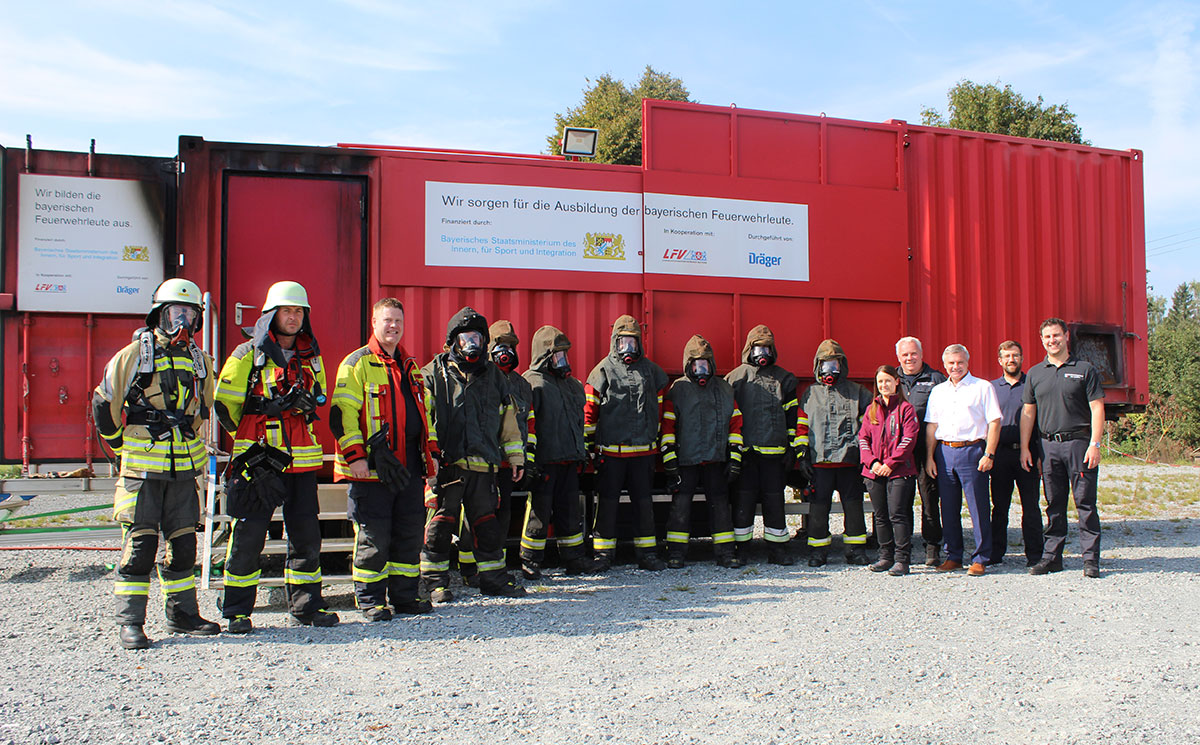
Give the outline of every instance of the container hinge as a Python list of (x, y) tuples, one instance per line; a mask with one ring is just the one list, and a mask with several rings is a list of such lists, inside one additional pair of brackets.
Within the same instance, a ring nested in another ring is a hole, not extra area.
[(366, 205), (364, 197), (360, 197), (359, 201), (360, 213), (360, 219), (366, 219)]
[(172, 173), (177, 175), (183, 173), (183, 165), (181, 160), (177, 158), (163, 161), (160, 164), (160, 169), (165, 172)]

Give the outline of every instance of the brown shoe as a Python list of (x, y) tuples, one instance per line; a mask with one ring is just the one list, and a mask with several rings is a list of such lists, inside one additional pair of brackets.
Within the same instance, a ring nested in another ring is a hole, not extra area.
[(959, 561), (948, 559), (936, 567), (935, 571), (940, 572), (950, 572), (962, 569), (963, 564)]
[(976, 562), (971, 564), (967, 572), (969, 576), (983, 576), (985, 573), (985, 567), (982, 563)]

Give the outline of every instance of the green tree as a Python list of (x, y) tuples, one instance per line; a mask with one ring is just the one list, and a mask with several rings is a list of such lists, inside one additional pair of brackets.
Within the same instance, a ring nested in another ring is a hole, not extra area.
[(641, 165), (642, 125), (642, 100), (646, 98), (690, 102), (689, 93), (681, 80), (647, 66), (637, 85), (631, 88), (607, 73), (599, 77), (594, 83), (589, 79), (581, 103), (561, 114), (555, 114), (555, 129), (547, 138), (547, 153), (556, 154), (560, 152), (560, 141), (564, 127), (591, 127), (599, 130), (596, 162), (633, 165)]
[(922, 123), (926, 125), (1089, 145), (1090, 141), (1084, 140), (1075, 116), (1064, 104), (1044, 104), (1041, 96), (1032, 102), (1006, 84), (1001, 88), (996, 84), (977, 84), (968, 80), (961, 80), (948, 91), (948, 118), (930, 106), (921, 111)]

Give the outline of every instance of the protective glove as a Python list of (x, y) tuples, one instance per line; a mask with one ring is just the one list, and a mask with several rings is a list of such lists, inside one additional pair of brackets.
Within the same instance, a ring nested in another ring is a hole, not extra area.
[(783, 469), (785, 473), (790, 472), (795, 465), (797, 458), (797, 452), (789, 445), (785, 450), (783, 457)]
[(541, 471), (533, 460), (527, 459), (525, 465), (525, 470), (524, 477), (521, 484), (522, 488), (527, 491), (531, 490), (541, 477)]
[(742, 468), (742, 463), (740, 458), (736, 459), (731, 455), (727, 457), (724, 473), (728, 484), (732, 484), (737, 481), (740, 476)]
[(382, 484), (394, 494), (398, 495), (406, 488), (411, 479), (411, 474), (395, 455), (391, 448), (388, 437), (389, 425), (385, 422), (380, 430), (367, 440), (366, 445), (368, 452), (368, 466), (375, 470)]
[(807, 456), (807, 450), (801, 449), (798, 454), (797, 469), (804, 478), (809, 485), (815, 484), (815, 471)]
[(681, 481), (678, 465), (677, 451), (673, 445), (666, 445), (661, 448), (663, 466), (666, 477), (666, 486), (669, 493), (676, 494), (680, 491)]

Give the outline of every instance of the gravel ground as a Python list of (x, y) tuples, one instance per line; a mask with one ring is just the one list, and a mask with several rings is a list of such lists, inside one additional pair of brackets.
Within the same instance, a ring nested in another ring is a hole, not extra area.
[[(428, 616), (369, 625), (360, 620), (344, 585), (327, 590), (344, 623), (335, 629), (291, 628), (279, 606), (257, 611), (254, 636), (201, 639), (165, 635), (161, 610), (152, 607), (146, 630), (156, 643), (145, 653), (117, 649), (110, 591), (112, 552), (0, 551), (0, 743), (385, 743), (396, 742), (595, 743), (1187, 743), (1200, 741), (1200, 519), (1163, 515), (1161, 519), (1113, 519), (1105, 522), (1103, 578), (1083, 579), (1073, 525), (1065, 573), (1031, 578), (1018, 555), (983, 578), (939, 575), (921, 566), (905, 579), (880, 576), (837, 560), (821, 570), (755, 564), (743, 570), (722, 570), (706, 562), (655, 575), (624, 566), (604, 577), (547, 576), (522, 600), (484, 599), (473, 590)], [(202, 611), (216, 618), (216, 592), (201, 592)], [(1009, 542), (1020, 541), (1014, 513)]]

